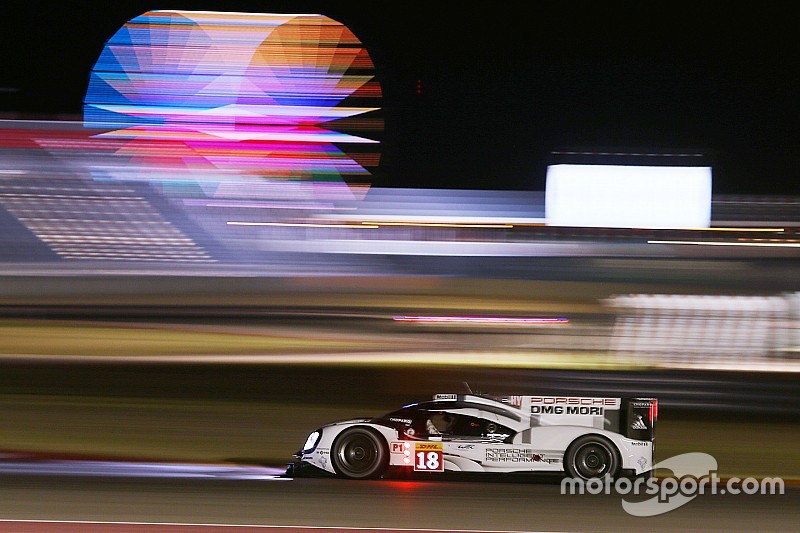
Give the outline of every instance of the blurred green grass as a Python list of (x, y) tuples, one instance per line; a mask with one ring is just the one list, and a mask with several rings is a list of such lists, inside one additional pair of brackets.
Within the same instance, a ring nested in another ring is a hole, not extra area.
[[(229, 327), (186, 324), (152, 323), (118, 323), (78, 320), (34, 320), (0, 319), (0, 356), (73, 356), (134, 357), (157, 356), (349, 354), (340, 364), (356, 365), (365, 363), (357, 354), (363, 352), (439, 351), (440, 354), (455, 353), (455, 357), (426, 358), (425, 363), (432, 364), (466, 366), (491, 364), (498, 367), (612, 369), (644, 367), (644, 362), (622, 361), (608, 353), (577, 350), (573, 352), (541, 350), (531, 346), (524, 348), (499, 344), (491, 348), (466, 348), (455, 342), (441, 341), (447, 334), (436, 337), (417, 333), (401, 335), (352, 329), (343, 332), (310, 327), (297, 328), (252, 326), (248, 327)], [(385, 357), (383, 364), (418, 364), (420, 357), (410, 356)], [(369, 364), (381, 364), (372, 355)]]
[(254, 329), (248, 332), (233, 330), (228, 331), (212, 328), (200, 329), (178, 324), (166, 325), (120, 324), (80, 321), (20, 320), (0, 320), (0, 354), (23, 355), (116, 355), (120, 356), (173, 355), (299, 353), (315, 351), (334, 352), (374, 348), (382, 345), (380, 340), (354, 336), (347, 338), (331, 338), (322, 333), (313, 337), (270, 333)]

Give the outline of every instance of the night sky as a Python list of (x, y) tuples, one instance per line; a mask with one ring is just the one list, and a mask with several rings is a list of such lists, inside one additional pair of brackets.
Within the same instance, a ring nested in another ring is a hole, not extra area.
[(236, 1), (108, 1), (44, 2), (12, 0), (4, 4), (0, 42), (0, 112), (4, 116), (79, 117), (90, 70), (107, 39), (128, 20), (149, 9), (175, 9), (324, 14), (347, 25), (369, 49), (383, 88), (386, 124), (382, 162), (372, 183), (383, 186), (515, 190), (543, 190), (549, 154), (555, 150), (701, 152), (714, 168), (714, 194), (800, 195), (799, 127), (800, 36), (790, 2), (731, 3), (727, 2), (485, 2), (481, 10), (468, 9), (468, 2)]

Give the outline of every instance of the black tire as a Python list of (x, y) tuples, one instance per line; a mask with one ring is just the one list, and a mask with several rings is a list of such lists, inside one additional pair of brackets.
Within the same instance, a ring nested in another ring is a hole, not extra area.
[(615, 446), (605, 438), (595, 435), (586, 435), (575, 440), (569, 447), (565, 456), (565, 469), (570, 477), (587, 480), (594, 478), (601, 478), (608, 476), (615, 479), (620, 469), (620, 459)]
[(380, 477), (388, 467), (388, 448), (382, 436), (367, 428), (356, 427), (345, 430), (336, 438), (333, 444), (331, 459), (335, 471), (338, 475), (351, 479), (372, 479)]

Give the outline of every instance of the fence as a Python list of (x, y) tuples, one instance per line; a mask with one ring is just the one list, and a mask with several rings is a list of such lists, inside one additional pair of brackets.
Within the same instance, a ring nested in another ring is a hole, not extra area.
[(800, 292), (774, 296), (734, 296), (641, 294), (615, 296), (607, 300), (607, 304), (619, 310), (612, 332), (609, 349), (618, 356), (635, 358), (650, 357), (660, 364), (680, 362), (712, 363), (716, 361), (743, 362), (800, 357)]

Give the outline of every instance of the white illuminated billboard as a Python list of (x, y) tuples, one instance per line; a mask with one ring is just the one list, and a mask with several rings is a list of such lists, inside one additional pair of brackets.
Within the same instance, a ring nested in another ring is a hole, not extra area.
[(710, 167), (642, 166), (560, 164), (548, 166), (546, 179), (545, 202), (546, 224), (554, 226), (638, 228), (695, 228), (710, 227), (711, 215), (712, 176)]

